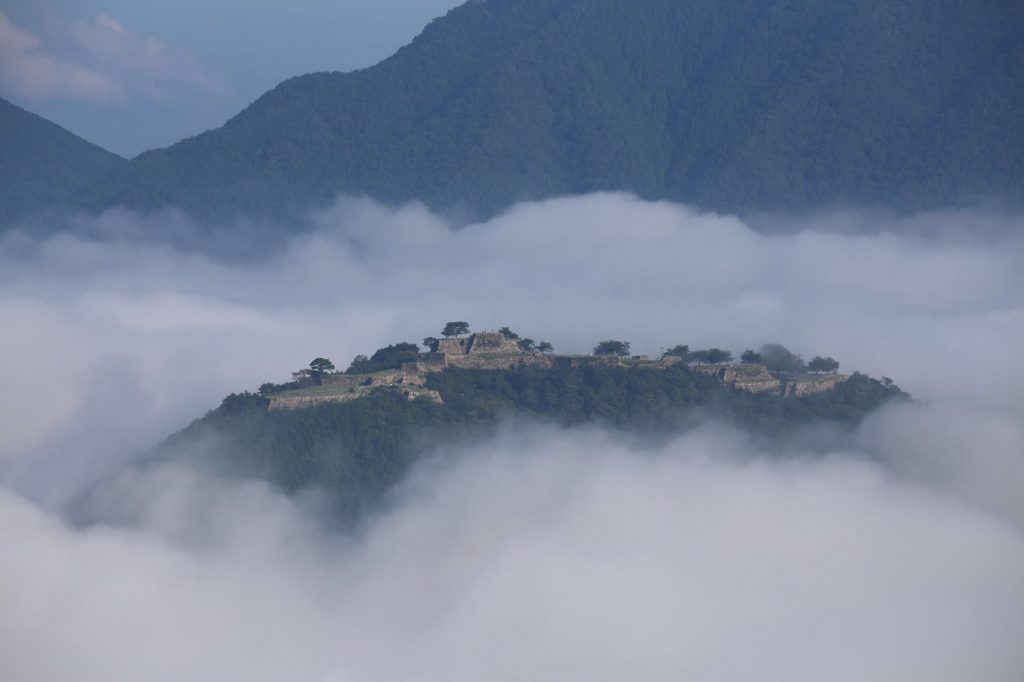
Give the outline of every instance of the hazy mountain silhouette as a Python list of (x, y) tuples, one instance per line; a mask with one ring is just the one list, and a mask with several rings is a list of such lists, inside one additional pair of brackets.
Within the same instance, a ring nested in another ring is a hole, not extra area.
[(719, 210), (802, 209), (833, 202), (878, 203), (909, 209), (955, 205), (989, 197), (1020, 199), (1024, 190), (1024, 4), (1016, 0), (865, 0), (856, 3), (821, 0), (475, 0), (432, 22), (412, 43), (375, 67), (351, 73), (315, 73), (283, 82), (218, 129), (145, 154), (112, 171), (80, 198), (80, 205), (97, 210), (120, 203), (141, 210), (175, 204), (199, 216), (224, 219), (236, 214), (280, 219), (293, 216), (296, 209), (326, 204), (339, 192), (388, 201), (421, 200), (433, 208), (485, 216), (519, 200), (598, 190), (629, 190), (648, 198), (668, 198)]
[(0, 223), (33, 211), (62, 205), (84, 186), (96, 182), (99, 177), (113, 168), (127, 163), (124, 159), (76, 136), (63, 128), (0, 98), (0, 129), (2, 136), (0, 149)]

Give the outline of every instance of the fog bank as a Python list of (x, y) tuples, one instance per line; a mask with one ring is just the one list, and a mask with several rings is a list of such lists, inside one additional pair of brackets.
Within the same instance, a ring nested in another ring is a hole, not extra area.
[[(392, 209), (349, 199), (315, 218), (317, 230), (282, 239), (272, 251), (241, 243), (259, 258), (219, 257), (241, 233), (226, 229), (211, 241), (178, 216), (112, 213), (43, 239), (12, 233), (0, 237), (0, 378), (0, 524), (0, 677), (7, 679), (295, 679), (299, 680), (604, 679), (1019, 679), (1024, 667), (1015, 636), (1024, 629), (1024, 355), (1024, 218), (979, 210), (901, 218), (845, 213), (802, 218), (766, 233), (733, 218), (612, 194), (524, 204), (488, 222), (459, 228), (417, 206)], [(521, 428), (467, 451), (438, 453), (396, 496), (393, 507), (356, 537), (324, 536), (313, 510), (256, 482), (218, 480), (175, 469), (133, 474), (124, 496), (105, 500), (112, 510), (131, 506), (135, 527), (70, 528), (56, 511), (83, 487), (216, 405), (228, 393), (284, 379), (317, 355), (345, 367), (353, 356), (399, 340), (418, 341), (457, 318), (479, 330), (509, 326), (564, 353), (586, 352), (605, 337), (630, 340), (635, 352), (653, 354), (678, 343), (742, 350), (773, 340), (803, 354), (836, 356), (844, 369), (891, 377), (921, 401), (873, 414), (851, 437), (822, 439), (779, 453), (713, 424), (653, 450), (601, 431)]]

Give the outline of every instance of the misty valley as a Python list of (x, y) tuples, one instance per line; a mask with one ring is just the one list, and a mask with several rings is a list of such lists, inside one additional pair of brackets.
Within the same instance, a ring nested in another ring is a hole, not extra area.
[(547, 681), (1019, 682), (1024, 679), (1024, 68), (1024, 4), (1017, 0), (643, 0), (390, 0), (292, 3), (0, 0), (0, 611), (0, 681), (494, 682)]

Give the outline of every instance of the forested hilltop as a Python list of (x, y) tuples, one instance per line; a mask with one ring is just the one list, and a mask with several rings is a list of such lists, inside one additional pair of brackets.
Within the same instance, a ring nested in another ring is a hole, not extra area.
[(432, 208), (485, 216), (521, 200), (601, 190), (624, 190), (723, 211), (809, 208), (831, 202), (876, 203), (909, 209), (956, 205), (990, 197), (1021, 199), (1024, 191), (1024, 4), (1016, 0), (864, 0), (856, 3), (819, 0), (490, 0), (469, 2), (430, 24), (413, 42), (377, 66), (352, 73), (317, 73), (288, 79), (220, 128), (143, 155), (116, 169), (80, 197), (80, 205), (97, 210), (119, 204), (140, 210), (172, 205), (209, 218), (292, 217), (296, 210), (327, 205), (339, 192), (391, 201), (422, 200)]
[(124, 159), (85, 140), (49, 121), (0, 98), (0, 179), (0, 224), (35, 211), (66, 206), (83, 187), (94, 183), (103, 175), (114, 168), (127, 163)]
[[(816, 358), (809, 363), (775, 343), (744, 353), (739, 363), (721, 349), (693, 350), (679, 344), (665, 352), (661, 364), (629, 354), (628, 342), (610, 340), (599, 343), (589, 361), (530, 364), (525, 357), (548, 355), (529, 339), (522, 339), (505, 328), (499, 335), (523, 348), (521, 359), (494, 370), (453, 366), (426, 372), (424, 390), (437, 394), (438, 400), (405, 391), (400, 384), (366, 382), (369, 390), (357, 399), (311, 403), (301, 409), (270, 409), (276, 395), (290, 391), (311, 391), (331, 384), (330, 377), (371, 379), (421, 361), (437, 352), (420, 353), (415, 343), (398, 343), (381, 349), (371, 357), (357, 356), (346, 372), (338, 372), (327, 358), (317, 358), (289, 384), (264, 384), (259, 393), (232, 394), (218, 407), (146, 455), (146, 462), (193, 458), (206, 465), (244, 475), (261, 477), (292, 493), (311, 488), (327, 491), (341, 518), (353, 519), (401, 479), (415, 461), (442, 445), (452, 446), (492, 434), (504, 419), (526, 419), (566, 426), (600, 425), (654, 437), (668, 437), (713, 418), (764, 438), (783, 438), (806, 426), (827, 424), (848, 429), (887, 400), (908, 398), (890, 379), (877, 380), (856, 372), (830, 384), (828, 389), (799, 395), (739, 386), (723, 379), (727, 368), (747, 366), (786, 376), (833, 374), (839, 364), (830, 358)], [(463, 338), (424, 339), (435, 347), (447, 340), (456, 347)], [(510, 355), (494, 349), (482, 358), (506, 358)]]

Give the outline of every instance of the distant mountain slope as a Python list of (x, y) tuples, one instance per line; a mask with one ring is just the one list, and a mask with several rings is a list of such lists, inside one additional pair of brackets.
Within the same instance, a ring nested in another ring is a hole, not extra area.
[(77, 191), (113, 168), (127, 163), (124, 159), (78, 137), (66, 130), (5, 100), (0, 99), (0, 223), (36, 210), (57, 206), (67, 201)]
[(119, 204), (146, 210), (173, 203), (200, 215), (225, 218), (237, 213), (286, 218), (294, 208), (325, 204), (338, 192), (369, 195), (387, 201), (419, 199), (433, 207), (487, 214), (519, 200), (616, 188), (730, 211), (808, 207), (831, 201), (884, 203), (903, 208), (939, 207), (989, 196), (1022, 198), (1024, 191), (1024, 4), (1017, 0), (495, 0), (473, 0), (430, 24), (415, 41), (375, 67), (356, 72), (310, 74), (283, 82), (221, 128), (141, 156), (107, 176), (82, 198), (93, 209)]

